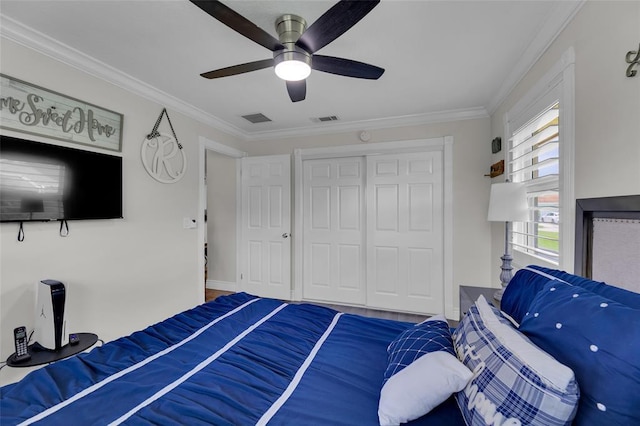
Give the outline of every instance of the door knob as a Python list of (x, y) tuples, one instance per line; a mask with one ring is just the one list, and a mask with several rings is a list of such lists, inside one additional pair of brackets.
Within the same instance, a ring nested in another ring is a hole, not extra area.
[(291, 234), (289, 233), (283, 233), (282, 236), (282, 238), (286, 239), (287, 238), (291, 236)]

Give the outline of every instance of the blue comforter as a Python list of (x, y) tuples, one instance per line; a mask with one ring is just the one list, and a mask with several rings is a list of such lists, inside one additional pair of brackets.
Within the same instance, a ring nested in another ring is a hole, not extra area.
[[(390, 341), (411, 324), (344, 314), (315, 305), (286, 303), (240, 293), (218, 299), (177, 315), (151, 327), (74, 357), (32, 372), (20, 382), (0, 389), (0, 421), (1, 425), (20, 424), (137, 424), (242, 425), (264, 424), (311, 425), (378, 425), (377, 406), (387, 358), (386, 348)], [(455, 403), (451, 399), (427, 416), (417, 420), (416, 424), (463, 424)]]

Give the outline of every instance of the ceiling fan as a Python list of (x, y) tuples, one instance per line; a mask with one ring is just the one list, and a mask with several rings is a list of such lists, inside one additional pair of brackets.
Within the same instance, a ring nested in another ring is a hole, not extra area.
[(367, 79), (377, 79), (384, 73), (384, 69), (376, 66), (348, 59), (314, 54), (320, 49), (335, 40), (362, 19), (378, 4), (380, 0), (366, 0), (354, 1), (342, 0), (333, 6), (309, 27), (304, 19), (296, 15), (286, 14), (279, 17), (275, 23), (279, 39), (275, 38), (219, 1), (189, 0), (194, 4), (214, 18), (241, 34), (273, 52), (273, 58), (236, 65), (203, 73), (200, 76), (210, 79), (224, 77), (274, 67), (277, 75), (286, 81), (286, 86), (292, 102), (303, 101), (306, 96), (306, 78), (310, 75), (311, 69), (344, 76)]

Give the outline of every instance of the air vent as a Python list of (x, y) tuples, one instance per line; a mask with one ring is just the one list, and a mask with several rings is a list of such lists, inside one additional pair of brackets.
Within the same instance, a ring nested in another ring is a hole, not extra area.
[(331, 116), (319, 117), (316, 119), (320, 122), (338, 121), (338, 117), (333, 115)]
[(243, 118), (254, 124), (259, 123), (268, 122), (272, 121), (272, 120), (261, 113), (257, 113), (255, 114), (251, 114), (242, 116), (242, 119)]

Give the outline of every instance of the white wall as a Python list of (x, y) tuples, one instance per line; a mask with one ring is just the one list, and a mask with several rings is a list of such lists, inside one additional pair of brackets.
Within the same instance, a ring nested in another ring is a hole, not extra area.
[(207, 210), (208, 214), (207, 227), (208, 257), (208, 280), (207, 285), (217, 289), (232, 290), (237, 286), (236, 267), (237, 267), (236, 252), (237, 248), (236, 227), (237, 214), (236, 209), (236, 159), (211, 151), (207, 151)]
[[(487, 214), (490, 179), (484, 176), (489, 170), (491, 157), (490, 142), (490, 120), (486, 119), (466, 120), (400, 128), (370, 130), (371, 136), (369, 143), (410, 140), (449, 136), (453, 136), (453, 277), (454, 289), (453, 299), (457, 307), (459, 285), (491, 286), (492, 276), (500, 274), (490, 270), (490, 226), (486, 219)], [(291, 154), (295, 148), (327, 147), (362, 143), (358, 138), (358, 132), (351, 132), (299, 138), (291, 138), (280, 140), (260, 141), (245, 145), (244, 149), (251, 155)]]
[[(162, 184), (152, 179), (143, 168), (140, 158), (140, 143), (152, 128), (163, 107), (3, 38), (0, 60), (2, 73), (123, 114), (123, 198), (124, 220), (69, 221), (70, 235), (65, 238), (58, 236), (58, 223), (25, 223), (25, 242), (16, 242), (18, 224), (12, 223), (0, 224), (0, 324), (0, 359), (5, 360), (13, 351), (12, 328), (22, 325), (33, 328), (35, 282), (49, 278), (61, 281), (69, 286), (68, 317), (70, 332), (93, 332), (106, 341), (128, 334), (202, 302), (204, 298), (204, 283), (198, 282), (197, 257), (202, 255), (195, 229), (183, 229), (183, 217), (197, 217), (198, 195), (198, 137), (202, 136), (232, 146), (236, 144), (233, 138), (174, 112), (169, 111), (174, 128), (187, 153), (188, 167), (186, 175), (179, 183)], [(4, 368), (0, 373), (0, 385), (9, 382), (25, 373), (23, 369)], [(2, 134), (24, 137), (26, 135), (2, 129)], [(165, 119), (160, 130), (170, 132)]]
[[(575, 198), (585, 198), (622, 195), (640, 194), (640, 74), (632, 78), (627, 78), (625, 56), (628, 51), (636, 50), (640, 41), (640, 1), (588, 1), (535, 65), (491, 117), (491, 135), (504, 137), (504, 115), (561, 57), (568, 48), (573, 46), (575, 53)], [(493, 262), (499, 267), (504, 239), (503, 227), (496, 224), (493, 228)], [(503, 157), (501, 153), (493, 158), (495, 162)], [(493, 181), (502, 181), (501, 177)]]

